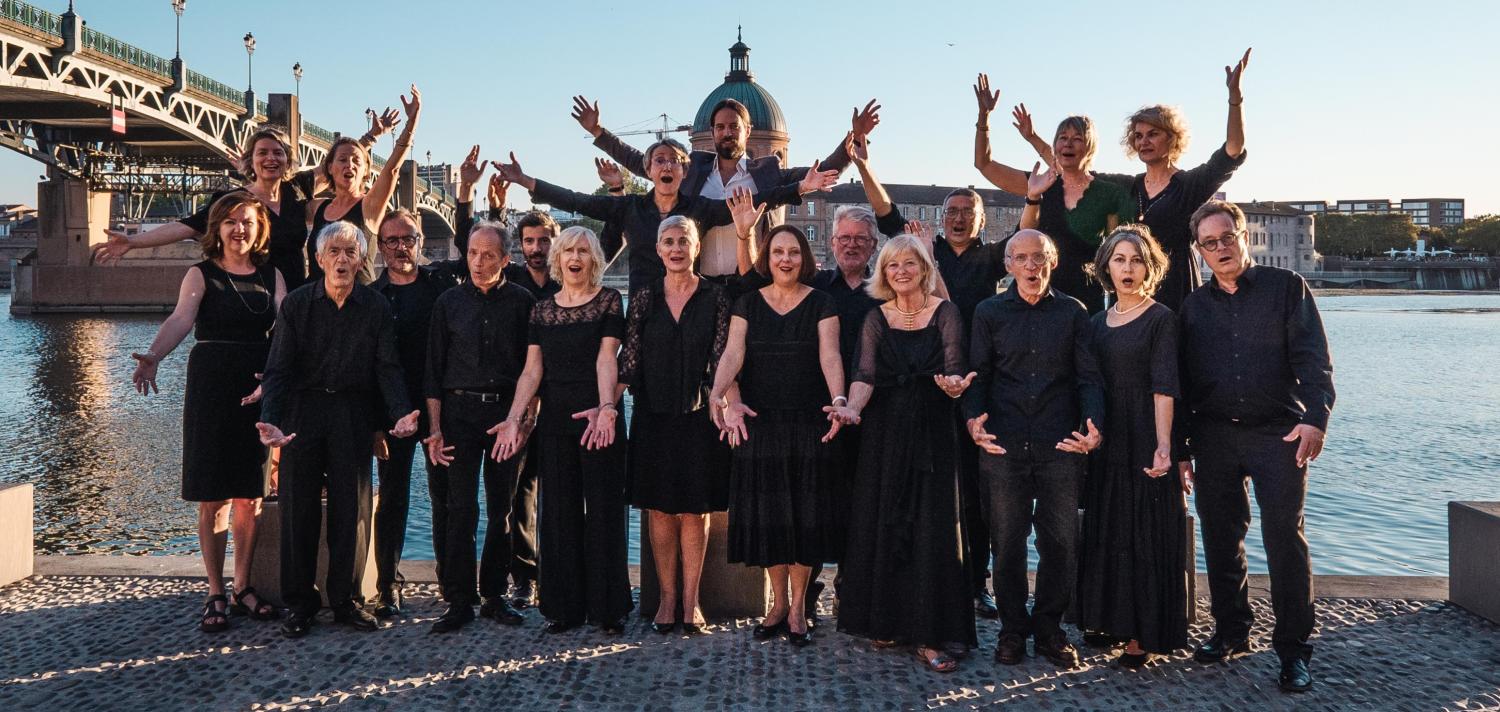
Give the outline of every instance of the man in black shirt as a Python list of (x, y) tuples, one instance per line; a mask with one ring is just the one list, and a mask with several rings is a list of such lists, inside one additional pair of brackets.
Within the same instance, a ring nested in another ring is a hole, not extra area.
[[(387, 212), (378, 228), (378, 245), (387, 266), (370, 286), (388, 300), (395, 318), (396, 341), (409, 402), (425, 412), (423, 390), (429, 319), (438, 296), (467, 278), (468, 271), (463, 259), (418, 264), (423, 242), (419, 217), (404, 208)], [(374, 518), (378, 602), (373, 614), (380, 619), (400, 615), (402, 577), (398, 570), (404, 543), (409, 506), (411, 473), (417, 442), (426, 437), (425, 416), (419, 418), (419, 431), (406, 438), (386, 438), (377, 443), (377, 474), (380, 496)], [(429, 480), (437, 466), (427, 462)], [(467, 241), (462, 237), (456, 241), (462, 250)]]
[[(429, 334), (425, 388), (431, 433), (423, 443), (433, 463), (448, 466), (430, 481), (434, 520), (434, 538), (443, 595), (450, 607), (431, 628), (440, 634), (460, 629), (474, 618), (473, 606), (479, 596), (485, 599), (480, 613), (509, 625), (519, 625), (524, 619), (504, 598), (507, 574), (512, 560), (509, 518), (516, 491), (517, 461), (514, 457), (503, 462), (492, 459), (488, 429), (504, 420), (525, 362), (528, 319), (535, 300), (527, 290), (503, 279), (502, 271), (509, 258), (503, 226), (485, 220), (472, 227), (467, 247), (470, 281), (441, 295), (434, 306)], [(474, 551), (478, 514), (478, 486), (481, 467), (484, 472), (487, 518), (487, 531), (476, 596)]]
[[(958, 188), (945, 197), (943, 217), (944, 233), (934, 243), (934, 258), (950, 298), (960, 310), (967, 337), (977, 305), (996, 293), (1000, 281), (1005, 275), (1004, 246), (1000, 243), (983, 243), (979, 236), (985, 222), (982, 196), (972, 189)], [(959, 460), (962, 513), (965, 536), (965, 560), (972, 568), (976, 614), (992, 619), (998, 616), (995, 600), (986, 589), (991, 550), (985, 490), (978, 468), (979, 449), (960, 442)]]
[[(1104, 411), (1102, 380), (1090, 340), (1090, 319), (1079, 301), (1050, 288), (1050, 275), (1059, 258), (1049, 237), (1035, 230), (1021, 230), (1006, 243), (1007, 268), (1015, 280), (1006, 292), (987, 299), (976, 308), (970, 336), (970, 368), (977, 374), (964, 399), (968, 433), (981, 449), (980, 469), (989, 493), (990, 532), (996, 556), (995, 589), (1002, 626), (995, 658), (1003, 664), (1018, 664), (1024, 659), (1026, 638), (1034, 635), (1036, 653), (1065, 668), (1076, 667), (1079, 655), (1059, 626), (1070, 603), (1075, 579), (1079, 496), (1088, 452), (1101, 445)], [(1027, 612), (1027, 539), (1034, 523), (1039, 557), (1034, 608)]]
[(1315, 624), (1311, 569), (1303, 522), (1308, 463), (1320, 454), (1335, 397), (1331, 361), (1321, 319), (1306, 281), (1292, 271), (1251, 263), (1244, 213), (1234, 204), (1210, 199), (1190, 219), (1196, 246), (1215, 278), (1187, 295), (1180, 314), (1181, 376), (1186, 407), (1178, 409), (1177, 431), (1188, 438), (1178, 464), (1185, 481), (1194, 478), (1192, 456), (1197, 466), (1196, 507), (1201, 525), (1216, 631), (1194, 654), (1199, 662), (1217, 662), (1245, 654), (1254, 617), (1249, 603), (1244, 540), (1251, 521), (1246, 478), (1254, 484), (1270, 575), (1275, 625), (1272, 644), (1281, 661), (1281, 689), (1299, 692), (1311, 687), (1309, 638)]
[(317, 258), (324, 277), (291, 292), (282, 302), (264, 374), (261, 420), (257, 425), (263, 445), (283, 447), (281, 466), (281, 578), (283, 602), (291, 610), (281, 629), (287, 638), (306, 636), (321, 605), (315, 582), (322, 515), (320, 501), (326, 474), (328, 563), (326, 593), (336, 621), (363, 630), (375, 630), (379, 623), (353, 599), (357, 527), (370, 515), (370, 431), (395, 423), (390, 434), (405, 438), (416, 431), (419, 412), (410, 408), (401, 371), (391, 310), (385, 298), (354, 281), (369, 253), (364, 233), (349, 223), (337, 222), (325, 227), (316, 238)]

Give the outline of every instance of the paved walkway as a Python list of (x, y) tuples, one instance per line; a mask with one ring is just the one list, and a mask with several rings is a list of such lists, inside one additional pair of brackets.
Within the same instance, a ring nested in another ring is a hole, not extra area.
[[(197, 631), (194, 622), (204, 594), (202, 579), (179, 576), (89, 576), (48, 574), (0, 590), (0, 710), (279, 710), (338, 705), (351, 709), (770, 709), (774, 710), (966, 708), (1011, 703), (1042, 709), (1240, 710), (1289, 709), (1500, 709), (1500, 628), (1443, 601), (1395, 598), (1320, 598), (1314, 691), (1301, 696), (1284, 696), (1275, 686), (1276, 660), (1261, 630), (1256, 654), (1228, 665), (1198, 666), (1185, 653), (1139, 673), (1113, 666), (1110, 653), (1090, 650), (1081, 670), (1062, 672), (1037, 657), (1013, 668), (994, 664), (990, 658), (998, 626), (981, 620), (981, 648), (951, 676), (927, 672), (904, 650), (873, 651), (868, 644), (824, 627), (813, 646), (799, 651), (782, 641), (755, 642), (749, 634), (753, 620), (726, 621), (695, 637), (657, 635), (635, 616), (623, 637), (607, 638), (588, 628), (547, 636), (534, 609), (519, 629), (480, 620), (454, 636), (431, 636), (426, 630), (441, 609), (433, 584), (414, 584), (407, 617), (373, 634), (322, 624), (306, 639), (291, 642), (278, 636), (276, 624), (235, 619), (232, 631), (211, 637)], [(1268, 601), (1255, 600), (1258, 615), (1269, 618)], [(1207, 634), (1202, 622), (1192, 630), (1195, 640)]]

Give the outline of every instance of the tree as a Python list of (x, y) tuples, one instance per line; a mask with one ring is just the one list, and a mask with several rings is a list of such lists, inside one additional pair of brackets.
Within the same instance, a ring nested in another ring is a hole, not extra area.
[(1316, 218), (1316, 244), (1318, 252), (1324, 255), (1333, 255), (1351, 257), (1375, 257), (1392, 248), (1405, 249), (1414, 247), (1419, 232), (1409, 215), (1400, 213), (1354, 214), (1329, 213)]
[(1454, 245), (1462, 249), (1494, 255), (1500, 254), (1500, 215), (1483, 215), (1463, 221), (1454, 233), (1453, 240)]

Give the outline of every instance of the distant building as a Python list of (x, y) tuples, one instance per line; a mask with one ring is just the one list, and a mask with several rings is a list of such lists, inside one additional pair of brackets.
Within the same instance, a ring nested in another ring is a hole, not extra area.
[(1268, 202), (1243, 202), (1237, 204), (1246, 214), (1250, 255), (1256, 264), (1275, 266), (1299, 272), (1318, 271), (1319, 257), (1315, 250), (1315, 216), (1286, 203)]
[(446, 163), (441, 164), (421, 165), (416, 166), (416, 174), (418, 178), (427, 180), (434, 189), (440, 190), (450, 195), (455, 195), (458, 189), (460, 177), (459, 167)]
[[(787, 206), (786, 223), (797, 226), (805, 232), (820, 262), (828, 263), (833, 214), (842, 205), (868, 205), (862, 182), (852, 181), (837, 185), (828, 192), (808, 195), (801, 206)], [(891, 200), (907, 220), (925, 221), (935, 232), (941, 232), (943, 201), (956, 187), (947, 186), (883, 183)], [(994, 242), (1009, 236), (1017, 228), (1024, 203), (1022, 198), (995, 189), (975, 188), (983, 199), (986, 221), (979, 238), (985, 242)]]
[(1459, 225), (1464, 221), (1466, 208), (1464, 198), (1403, 198), (1399, 202), (1383, 199), (1338, 200), (1332, 204), (1321, 201), (1279, 201), (1284, 205), (1315, 215), (1337, 212), (1343, 214), (1380, 214), (1399, 213), (1411, 216), (1413, 223), (1420, 228), (1441, 228)]
[(25, 220), (36, 216), (36, 209), (23, 204), (0, 204), (0, 239), (7, 239), (11, 237), (14, 229)]

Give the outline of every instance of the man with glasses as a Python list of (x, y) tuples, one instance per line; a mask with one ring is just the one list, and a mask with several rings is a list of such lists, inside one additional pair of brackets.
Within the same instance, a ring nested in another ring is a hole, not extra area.
[(1309, 638), (1315, 625), (1311, 567), (1303, 525), (1309, 463), (1320, 454), (1335, 397), (1327, 339), (1312, 295), (1301, 275), (1281, 268), (1251, 263), (1244, 212), (1235, 204), (1211, 199), (1194, 213), (1189, 224), (1199, 253), (1213, 272), (1213, 279), (1184, 298), (1180, 315), (1181, 375), (1185, 406), (1177, 409), (1177, 431), (1187, 438), (1176, 459), (1185, 482), (1197, 478), (1196, 507), (1201, 526), (1216, 632), (1196, 649), (1195, 660), (1204, 663), (1224, 661), (1249, 653), (1248, 637), (1255, 618), (1249, 603), (1244, 540), (1251, 521), (1246, 478), (1254, 485), (1272, 587), (1275, 624), (1271, 643), (1281, 662), (1280, 685), (1284, 691), (1301, 692), (1311, 687)]
[[(991, 539), (995, 550), (995, 589), (1001, 626), (995, 661), (1013, 666), (1024, 661), (1027, 637), (1035, 637), (1035, 653), (1066, 669), (1078, 666), (1078, 653), (1059, 625), (1071, 601), (1075, 581), (1079, 494), (1088, 453), (1102, 443), (1105, 392), (1091, 342), (1091, 319), (1080, 301), (1051, 289), (1050, 278), (1059, 258), (1054, 243), (1043, 233), (1030, 229), (1017, 232), (1005, 245), (1007, 268), (1015, 280), (1007, 290), (984, 301), (976, 308), (970, 336), (970, 367), (977, 375), (963, 397), (968, 432), (975, 445), (982, 449), (979, 466), (988, 495)], [(1038, 557), (1035, 604), (1028, 612), (1027, 539), (1035, 525)]]
[[(984, 243), (979, 236), (986, 222), (982, 197), (972, 188), (954, 189), (945, 199), (943, 213), (943, 234), (935, 240), (934, 257), (939, 273), (962, 317), (967, 337), (978, 303), (995, 295), (1000, 281), (1006, 273), (1003, 243)], [(984, 492), (978, 473), (978, 449), (960, 442), (959, 461), (963, 527), (965, 532), (965, 561), (970, 562), (976, 615), (992, 619), (998, 616), (995, 600), (986, 588), (991, 550)]]

